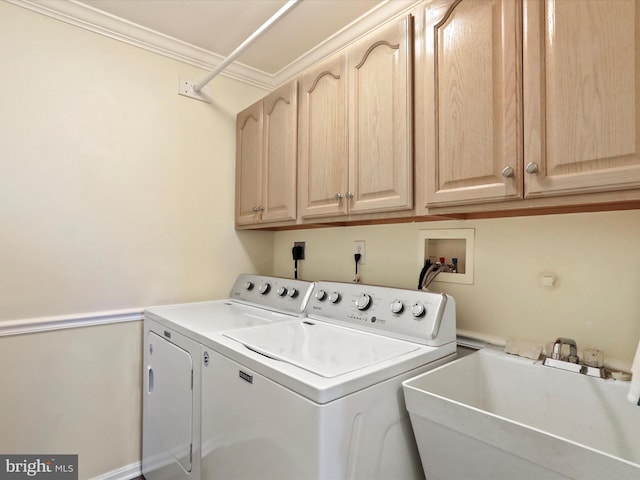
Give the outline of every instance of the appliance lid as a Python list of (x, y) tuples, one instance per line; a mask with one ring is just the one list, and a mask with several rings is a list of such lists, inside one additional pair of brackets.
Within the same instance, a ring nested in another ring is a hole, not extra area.
[(332, 378), (418, 350), (420, 345), (400, 340), (321, 322), (305, 320), (279, 323), (240, 330), (224, 332), (224, 336), (242, 344), (247, 348), (267, 357), (288, 363), (325, 378)]

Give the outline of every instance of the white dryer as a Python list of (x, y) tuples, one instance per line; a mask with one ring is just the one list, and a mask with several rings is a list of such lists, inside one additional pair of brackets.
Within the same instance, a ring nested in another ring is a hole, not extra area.
[(209, 361), (202, 367), (202, 479), (226, 479), (294, 479), (299, 480), (424, 478), (403, 397), (401, 382), (452, 359), (456, 351), (455, 301), (452, 297), (428, 292), (332, 282), (318, 282), (307, 306), (307, 318), (214, 334), (204, 344)]
[(305, 315), (305, 306), (311, 295), (313, 283), (273, 277), (243, 274), (239, 276), (231, 290), (229, 299), (223, 300), (155, 307), (145, 310), (144, 317), (143, 425), (142, 470), (146, 480), (201, 480), (201, 367), (205, 361), (201, 341), (218, 332), (288, 321)]

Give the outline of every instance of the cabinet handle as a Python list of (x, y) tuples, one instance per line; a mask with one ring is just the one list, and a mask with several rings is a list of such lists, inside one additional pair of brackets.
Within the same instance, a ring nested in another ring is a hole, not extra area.
[(265, 210), (263, 206), (258, 206), (257, 209), (258, 212), (263, 212)]
[(507, 166), (502, 169), (501, 173), (504, 178), (509, 178), (513, 177), (515, 172), (512, 166)]
[(343, 199), (343, 195), (341, 193), (337, 193), (335, 196), (335, 199), (339, 201), (341, 201)]
[(534, 162), (531, 162), (526, 165), (525, 170), (527, 173), (532, 174), (538, 172), (538, 164)]
[(347, 199), (352, 200), (354, 198), (354, 194), (350, 192), (347, 192), (346, 197)]
[(253, 213), (257, 213), (258, 211), (258, 207), (253, 207), (252, 210)]

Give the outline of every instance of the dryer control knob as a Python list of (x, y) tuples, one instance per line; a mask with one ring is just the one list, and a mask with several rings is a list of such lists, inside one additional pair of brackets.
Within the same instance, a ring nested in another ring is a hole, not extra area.
[(411, 311), (412, 315), (417, 318), (422, 316), (426, 313), (426, 309), (424, 305), (420, 303), (417, 303), (412, 306)]
[(276, 293), (277, 293), (277, 295), (282, 297), (283, 296), (287, 293), (287, 289), (285, 287), (281, 286), (282, 287), (279, 287)]
[(297, 289), (293, 288), (290, 288), (287, 293), (290, 298), (295, 298), (298, 294), (298, 293)]
[(394, 300), (391, 304), (390, 308), (392, 313), (397, 314), (401, 313), (403, 311), (404, 307), (403, 303), (399, 300)]
[(370, 306), (371, 302), (371, 297), (367, 294), (362, 294), (356, 299), (356, 303), (355, 303), (358, 310), (365, 310)]
[(259, 292), (264, 295), (268, 293), (270, 289), (270, 284), (267, 282), (265, 282), (261, 284), (259, 288)]
[(323, 301), (326, 297), (326, 291), (325, 291), (321, 289), (315, 293), (315, 298), (319, 301)]
[(329, 297), (329, 301), (334, 304), (338, 303), (340, 301), (341, 297), (339, 293), (337, 292), (333, 292)]
[(253, 289), (254, 286), (253, 282), (249, 281), (247, 281), (244, 285), (244, 289), (248, 291)]

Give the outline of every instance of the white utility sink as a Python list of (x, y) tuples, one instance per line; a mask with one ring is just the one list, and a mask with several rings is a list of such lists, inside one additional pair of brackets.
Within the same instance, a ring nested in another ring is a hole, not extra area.
[(517, 357), (493, 349), (484, 349), (402, 383), (405, 398), (426, 476), (429, 480), (450, 479), (586, 479), (603, 480), (640, 479), (640, 407), (626, 401), (629, 383), (596, 378), (546, 367), (542, 363)]

